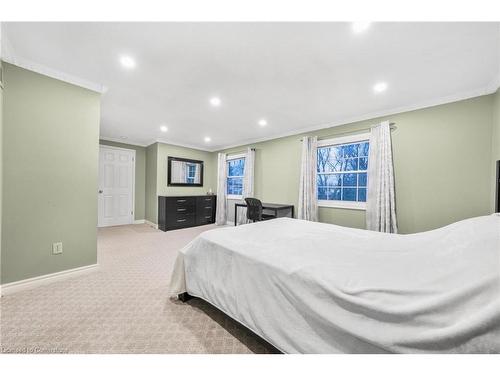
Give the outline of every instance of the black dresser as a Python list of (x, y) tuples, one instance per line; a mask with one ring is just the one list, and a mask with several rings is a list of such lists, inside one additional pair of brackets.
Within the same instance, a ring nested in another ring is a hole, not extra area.
[(158, 228), (163, 231), (171, 230), (201, 225), (210, 224), (215, 222), (216, 203), (216, 195), (204, 195), (200, 196), (158, 196)]

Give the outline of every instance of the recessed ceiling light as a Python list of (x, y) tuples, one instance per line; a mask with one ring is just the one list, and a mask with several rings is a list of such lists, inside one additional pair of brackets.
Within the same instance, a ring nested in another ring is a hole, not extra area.
[(356, 33), (360, 33), (365, 31), (370, 27), (371, 23), (372, 22), (353, 22), (352, 25), (352, 30)]
[(128, 137), (126, 136), (120, 136), (121, 139), (128, 139)]
[(161, 127), (160, 125), (160, 129), (162, 132), (166, 132), (168, 131), (168, 127), (164, 125), (162, 125)]
[(386, 91), (386, 90), (388, 86), (386, 82), (377, 82), (373, 87), (374, 92), (376, 93), (380, 93)]
[(258, 121), (258, 125), (262, 126), (260, 127), (264, 127), (268, 124), (266, 119), (261, 119)]
[(207, 137), (204, 138), (204, 141), (208, 143), (209, 142), (211, 141), (211, 138), (207, 136)]
[(131, 69), (135, 68), (136, 64), (135, 60), (130, 56), (126, 55), (122, 55), (120, 58), (120, 62), (123, 67), (127, 69)]
[(210, 104), (214, 107), (219, 107), (221, 104), (221, 99), (218, 97), (214, 97), (210, 98)]

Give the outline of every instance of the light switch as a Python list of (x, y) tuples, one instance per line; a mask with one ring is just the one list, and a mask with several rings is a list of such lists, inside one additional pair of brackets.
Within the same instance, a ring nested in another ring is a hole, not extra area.
[(64, 253), (63, 252), (63, 246), (62, 242), (57, 242), (59, 243), (53, 243), (52, 249), (52, 253), (55, 255)]

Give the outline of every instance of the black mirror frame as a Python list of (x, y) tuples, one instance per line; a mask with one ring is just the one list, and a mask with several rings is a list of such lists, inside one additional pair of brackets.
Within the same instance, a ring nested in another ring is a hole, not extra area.
[[(203, 185), (204, 169), (204, 162), (199, 160), (189, 159), (169, 156), (168, 159), (168, 178), (167, 185), (170, 186), (196, 187), (202, 187)], [(173, 161), (180, 161), (200, 164), (201, 165), (200, 176), (200, 183), (195, 183), (191, 184), (185, 183), (173, 183), (171, 180), (171, 162)]]

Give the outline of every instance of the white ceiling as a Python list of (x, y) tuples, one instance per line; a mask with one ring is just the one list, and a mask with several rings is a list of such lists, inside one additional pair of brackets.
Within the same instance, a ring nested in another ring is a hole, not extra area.
[[(102, 96), (101, 137), (143, 145), (159, 141), (213, 150), (313, 129), (489, 93), (498, 88), (500, 64), (500, 34), (499, 23), (374, 23), (366, 32), (355, 34), (349, 23), (3, 23), (3, 35), (7, 37), (13, 55), (20, 61), (30, 61), (58, 72), (103, 85), (108, 89)], [(124, 54), (132, 56), (136, 62), (136, 69), (124, 70), (119, 62), (119, 57)], [(377, 96), (371, 88), (380, 80), (388, 83), (387, 91)], [(210, 106), (209, 99), (213, 96), (221, 97), (222, 105), (217, 109)], [(256, 121), (267, 118), (268, 126), (260, 127)], [(163, 122), (170, 129), (166, 134), (159, 131)], [(203, 142), (206, 135), (212, 139), (210, 143)]]

